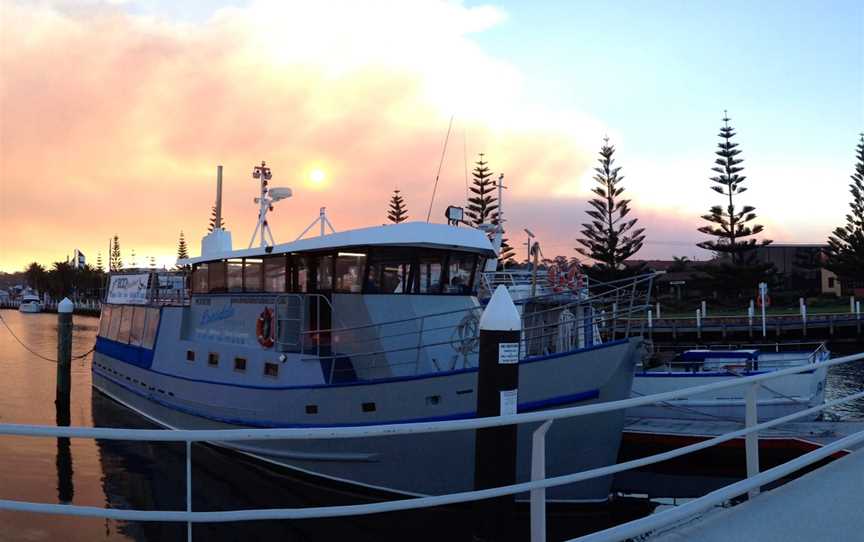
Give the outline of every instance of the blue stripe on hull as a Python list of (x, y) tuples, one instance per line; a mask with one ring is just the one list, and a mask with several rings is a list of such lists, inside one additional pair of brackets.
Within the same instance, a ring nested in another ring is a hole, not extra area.
[[(187, 414), (223, 423), (253, 427), (272, 428), (304, 428), (327, 427), (347, 427), (372, 425), (412, 423), (467, 419), (476, 417), (476, 412), (463, 412), (444, 416), (415, 418), (385, 421), (377, 421), (372, 423), (334, 424), (289, 424), (267, 420), (250, 420), (235, 418), (227, 418), (204, 413), (198, 410), (180, 406), (155, 396), (143, 393), (139, 390), (113, 377), (94, 367), (93, 372), (99, 376), (123, 388), (127, 391), (168, 408)], [(559, 406), (569, 405), (598, 398), (599, 390), (595, 389), (583, 392), (550, 398), (542, 400), (519, 403), (517, 408), (519, 413), (528, 412)]]
[(95, 351), (121, 361), (149, 370), (152, 365), (154, 355), (154, 350), (147, 349), (142, 347), (126, 344), (104, 338), (105, 337), (97, 337), (95, 347)]
[[(415, 375), (343, 382), (336, 381), (330, 384), (322, 384), (287, 386), (265, 386), (241, 384), (188, 377), (157, 370), (151, 368), (154, 355), (154, 351), (109, 340), (98, 336), (95, 351), (109, 356), (115, 360), (128, 363), (147, 370), (159, 375), (191, 382), (241, 388), (267, 390), (312, 389), (353, 386), (374, 385), (391, 382), (401, 382), (415, 380), (445, 377), (457, 374), (477, 372), (477, 367)], [(626, 343), (628, 338), (561, 353), (520, 359), (520, 365), (554, 359), (588, 351), (611, 347)]]

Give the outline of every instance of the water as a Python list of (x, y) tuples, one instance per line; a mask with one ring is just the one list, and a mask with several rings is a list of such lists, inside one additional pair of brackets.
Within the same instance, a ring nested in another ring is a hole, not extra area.
[[(185, 508), (185, 444), (12, 437), (0, 437), (0, 499), (153, 510), (181, 510)], [(293, 521), (263, 521), (193, 526), (195, 540), (220, 541), (268, 539), (294, 541), (349, 539), (362, 541), (413, 540), (471, 540), (471, 508), (466, 506), (360, 517)], [(356, 503), (357, 496), (332, 493), (239, 456), (202, 445), (193, 445), (193, 510), (293, 507)], [(0, 329), (0, 423), (56, 425), (55, 398), (56, 364), (39, 359), (17, 344), (6, 329)], [(0, 511), (0, 541), (185, 540), (186, 524), (130, 522)], [(71, 426), (151, 428), (155, 426), (91, 388), (90, 357), (72, 362)], [(610, 506), (558, 509), (550, 506), (550, 540), (569, 538), (651, 513), (655, 504), (638, 500), (620, 499)], [(56, 314), (24, 314), (5, 309), (0, 314), (22, 341), (45, 357), (56, 358)], [(94, 343), (99, 319), (75, 315), (73, 333), (73, 356), (88, 351)], [(520, 508), (514, 538), (528, 538), (527, 509)]]

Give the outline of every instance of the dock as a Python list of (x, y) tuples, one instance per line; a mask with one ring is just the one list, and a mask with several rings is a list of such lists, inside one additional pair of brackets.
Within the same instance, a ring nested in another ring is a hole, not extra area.
[(864, 486), (864, 450), (859, 450), (769, 492), (765, 492), (746, 502), (732, 508), (710, 511), (699, 518), (648, 539), (657, 542), (678, 542), (689, 540), (725, 542), (731, 540), (750, 540), (788, 542), (822, 540), (860, 540), (864, 529), (864, 514), (862, 514), (861, 491)]

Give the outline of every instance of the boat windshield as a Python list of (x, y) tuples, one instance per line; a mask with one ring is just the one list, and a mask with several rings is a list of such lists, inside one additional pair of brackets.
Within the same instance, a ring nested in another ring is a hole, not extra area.
[(200, 263), (194, 266), (192, 273), (193, 293), (258, 292), (277, 293), (333, 292), (337, 293), (471, 295), (475, 294), (479, 276), (478, 269), (482, 269), (486, 259), (471, 252), (427, 249), (412, 247), (375, 247), (371, 248), (353, 248), (349, 251), (280, 254), (251, 258), (241, 258)]

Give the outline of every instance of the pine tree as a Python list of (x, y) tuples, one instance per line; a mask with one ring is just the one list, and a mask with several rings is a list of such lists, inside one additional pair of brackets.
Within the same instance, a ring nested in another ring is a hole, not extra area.
[[(718, 135), (722, 140), (718, 144), (719, 150), (714, 152), (718, 157), (712, 170), (718, 174), (711, 178), (713, 190), (729, 200), (722, 205), (713, 205), (708, 213), (701, 217), (711, 223), (698, 229), (699, 232), (717, 237), (717, 239), (696, 243), (699, 247), (730, 257), (733, 265), (751, 264), (757, 244), (757, 239), (746, 239), (762, 232), (764, 226), (756, 224), (750, 227), (749, 223), (756, 219), (755, 207), (744, 205), (738, 210), (735, 206), (734, 198), (747, 190), (741, 185), (747, 177), (739, 174), (744, 168), (739, 165), (744, 161), (737, 156), (742, 152), (737, 147), (739, 143), (733, 143), (732, 138), (736, 135), (729, 123), (730, 119), (724, 110), (723, 126)], [(758, 244), (763, 245), (771, 244), (771, 240), (763, 240)]]
[(123, 266), (121, 255), (119, 240), (118, 236), (115, 234), (112, 241), (112, 245), (109, 263), (109, 271), (114, 272), (121, 270)]
[(185, 242), (184, 232), (181, 230), (178, 243), (177, 256), (178, 260), (181, 259), (188, 259), (188, 251), (186, 241)]
[[(216, 206), (214, 205), (211, 209), (211, 215), (208, 230), (208, 232), (213, 232), (216, 225)], [(218, 227), (224, 230), (225, 226), (224, 218), (220, 216), (220, 223)]]
[(100, 250), (97, 254), (96, 270), (100, 272), (103, 271), (103, 264), (101, 256), (101, 252)]
[(595, 168), (594, 180), (598, 183), (591, 191), (597, 196), (589, 201), (591, 207), (586, 212), (592, 220), (588, 223), (583, 223), (581, 232), (584, 237), (577, 240), (582, 247), (575, 248), (579, 253), (596, 261), (594, 272), (603, 275), (615, 275), (625, 269), (624, 262), (640, 250), (644, 241), (644, 228), (634, 228), (639, 220), (635, 218), (626, 219), (631, 210), (629, 206), (631, 200), (620, 198), (625, 189), (620, 185), (624, 177), (619, 174), (621, 167), (614, 165), (615, 146), (610, 145), (607, 137), (601, 147), (599, 161), (600, 167)]
[(151, 256), (148, 258), (149, 262), (149, 266), (151, 269), (156, 267), (156, 260), (154, 256)]
[(747, 190), (741, 185), (747, 177), (740, 174), (743, 170), (738, 143), (731, 142), (736, 133), (729, 123), (728, 114), (724, 111), (723, 125), (718, 136), (721, 140), (715, 153), (718, 157), (712, 170), (718, 174), (710, 179), (714, 183), (710, 188), (725, 197), (724, 205), (713, 205), (708, 213), (701, 217), (711, 224), (702, 227), (697, 231), (714, 236), (718, 239), (696, 243), (699, 247), (712, 251), (721, 257), (719, 261), (695, 267), (707, 276), (706, 285), (722, 295), (722, 299), (731, 299), (752, 296), (759, 282), (776, 282), (776, 270), (771, 263), (759, 262), (756, 258), (756, 247), (771, 244), (770, 240), (758, 241), (752, 237), (762, 232), (764, 228), (759, 224), (749, 225), (756, 218), (755, 207), (742, 205), (739, 211), (735, 205), (735, 197)]
[(136, 254), (134, 249), (132, 249), (131, 252), (131, 258), (130, 267), (134, 269), (137, 268), (137, 263)]
[[(469, 197), (466, 214), (472, 226), (477, 227), (483, 224), (499, 225), (499, 218), (497, 196), (494, 195), (497, 188), (496, 182), (492, 179), (493, 173), (488, 167), (488, 163), (484, 159), (484, 154), (480, 153), (479, 158), (472, 173), (472, 185), (469, 189), (475, 196)], [(502, 234), (502, 240), (499, 252), (499, 263), (512, 262), (514, 255), (514, 251)]]
[(475, 195), (469, 198), (466, 214), (469, 219), (471, 224), (476, 227), (484, 224), (491, 223), (492, 219), (496, 216), (495, 212), (498, 207), (494, 193), (496, 187), (495, 182), (492, 178), (493, 172), (487, 167), (487, 163), (484, 159), (484, 154), (480, 153), (479, 158), (472, 173), (472, 185), (469, 191)]
[(855, 172), (851, 175), (850, 192), (852, 196), (850, 203), (850, 213), (846, 215), (846, 224), (834, 230), (828, 240), (827, 259), (827, 267), (842, 279), (847, 280), (864, 280), (864, 134), (861, 134), (857, 150), (857, 162), (855, 166)]
[(408, 219), (407, 209), (404, 202), (404, 198), (400, 195), (400, 190), (395, 189), (390, 201), (390, 204), (387, 217), (390, 222), (397, 224), (402, 222)]

